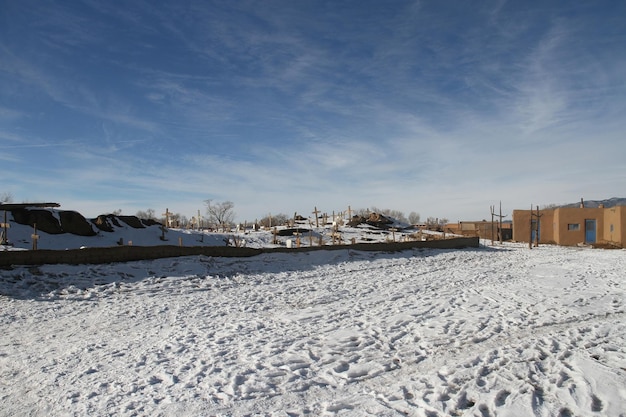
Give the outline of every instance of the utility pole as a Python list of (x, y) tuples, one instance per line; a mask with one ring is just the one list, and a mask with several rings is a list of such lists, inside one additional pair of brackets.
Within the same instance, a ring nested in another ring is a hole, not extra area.
[[(535, 232), (535, 247), (538, 247), (539, 242), (540, 222), (540, 218), (544, 214), (540, 214), (539, 207), (540, 206), (536, 206), (536, 213), (533, 212), (532, 204), (531, 203), (530, 214), (530, 226), (529, 245), (529, 249), (532, 249), (532, 239), (533, 241), (532, 235), (533, 229)], [(533, 220), (535, 220), (535, 227), (533, 227)]]
[(529, 225), (530, 226), (529, 233), (529, 249), (532, 249), (532, 238), (533, 222), (533, 218), (532, 205), (531, 203)]
[(495, 210), (494, 206), (490, 206), (491, 216), (491, 243), (493, 246), (494, 242), (494, 217), (495, 215), (494, 210)]
[(502, 214), (502, 205), (500, 200), (499, 207), (499, 232), (500, 244), (504, 243), (503, 242), (503, 237), (502, 220), (504, 216)]
[[(500, 203), (499, 214), (495, 214), (495, 207), (491, 205), (492, 225), (491, 223), (492, 235), (492, 246), (494, 242), (494, 217), (498, 217), (499, 221), (498, 219), (497, 225), (499, 238), (500, 245), (501, 244), (503, 243), (502, 230), (502, 220), (503, 218), (509, 216), (507, 215), (502, 215), (502, 213), (501, 200)], [(532, 204), (531, 206), (531, 211), (532, 209)], [(532, 237), (532, 232), (531, 235)]]
[(536, 206), (537, 211), (536, 216), (535, 214), (537, 220), (536, 223), (536, 229), (535, 240), (535, 247), (538, 247), (539, 242), (540, 224), (540, 217), (542, 217), (542, 213), (541, 215), (539, 211), (539, 206)]

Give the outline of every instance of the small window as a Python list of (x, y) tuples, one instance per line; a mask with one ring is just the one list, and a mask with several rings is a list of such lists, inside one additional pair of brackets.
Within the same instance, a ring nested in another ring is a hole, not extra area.
[(567, 229), (569, 231), (579, 231), (580, 229), (580, 224), (568, 224)]
[(614, 232), (614, 226), (612, 223), (610, 226), (610, 231), (611, 233)]

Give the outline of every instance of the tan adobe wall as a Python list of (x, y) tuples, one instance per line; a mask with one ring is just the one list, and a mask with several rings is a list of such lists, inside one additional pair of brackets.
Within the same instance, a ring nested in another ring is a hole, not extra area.
[[(537, 210), (514, 210), (512, 215), (513, 223), (513, 240), (519, 242), (529, 242), (531, 233), (530, 228), (531, 215), (537, 214)], [(550, 243), (552, 244), (556, 242), (554, 234), (555, 210), (551, 209), (547, 210), (539, 210), (540, 219), (539, 220), (539, 243)], [(532, 219), (536, 219), (534, 215)]]
[[(574, 246), (580, 244), (585, 243), (585, 220), (591, 219), (596, 221), (596, 241), (602, 240), (604, 220), (604, 208), (560, 208), (555, 210), (557, 213), (555, 220), (555, 226), (556, 243), (565, 246)], [(570, 230), (567, 225), (578, 225), (578, 230)]]
[(555, 220), (556, 212), (554, 209), (550, 209), (546, 210), (540, 210), (540, 216), (541, 216), (539, 220), (540, 224), (540, 243), (547, 243), (552, 244), (556, 243), (555, 231), (555, 227), (556, 219)]
[[(448, 223), (445, 227), (445, 232), (468, 236), (477, 236), (483, 239), (498, 239), (498, 229), (500, 225), (498, 222), (485, 221), (461, 221), (457, 223)], [(511, 235), (507, 231), (511, 230), (512, 226), (510, 222), (501, 224), (501, 226), (505, 237)]]
[(513, 210), (512, 216), (513, 224), (513, 240), (519, 242), (528, 242), (530, 238), (529, 222), (530, 220), (530, 210)]
[(626, 206), (619, 206), (605, 209), (604, 214), (604, 226), (602, 236), (603, 237), (602, 241), (610, 244), (622, 247), (626, 246)]
[[(575, 246), (586, 242), (586, 233), (585, 226), (586, 220), (595, 220), (596, 226), (596, 244), (609, 244), (613, 246), (626, 247), (626, 205), (610, 208), (559, 208), (539, 211), (540, 217), (540, 243), (555, 244), (566, 246)], [(530, 238), (530, 210), (513, 210), (513, 240), (520, 242), (528, 242)]]

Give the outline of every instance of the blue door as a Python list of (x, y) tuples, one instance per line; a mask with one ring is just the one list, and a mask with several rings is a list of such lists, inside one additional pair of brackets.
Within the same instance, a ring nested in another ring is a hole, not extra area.
[(537, 222), (537, 220), (532, 220), (531, 233), (531, 242), (539, 241), (540, 239), (540, 223)]
[(586, 219), (585, 222), (585, 243), (595, 243), (596, 241), (596, 220), (594, 219)]

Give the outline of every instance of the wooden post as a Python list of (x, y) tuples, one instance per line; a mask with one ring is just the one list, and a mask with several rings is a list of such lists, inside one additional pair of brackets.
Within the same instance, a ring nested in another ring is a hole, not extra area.
[(537, 206), (537, 214), (533, 215), (535, 216), (535, 246), (536, 248), (539, 247), (539, 206)]
[(539, 242), (540, 222), (540, 217), (543, 215), (540, 215), (539, 210), (539, 206), (536, 206), (537, 210), (536, 219), (537, 217), (536, 226), (535, 243), (535, 247), (538, 247)]
[(166, 212), (161, 215), (165, 216), (165, 227), (168, 227), (169, 229), (169, 217), (170, 213), (168, 209), (169, 208), (166, 208)]
[(34, 233), (31, 236), (33, 240), (32, 243), (32, 250), (37, 250), (37, 246), (39, 235), (38, 237), (37, 231), (37, 227), (35, 222), (33, 225), (34, 229)]
[[(544, 214), (540, 214), (539, 207), (540, 206), (536, 206), (536, 213), (534, 213), (531, 204), (530, 215), (530, 231), (529, 244), (529, 248), (532, 248), (532, 231), (535, 230), (535, 247), (538, 247), (539, 241), (540, 223), (540, 219)], [(535, 223), (535, 227), (533, 229), (533, 221), (534, 217), (536, 219)]]
[(395, 232), (399, 230), (396, 228), (391, 228), (389, 229), (392, 233), (392, 237), (394, 244), (396, 240), (395, 239)]
[(489, 207), (491, 210), (491, 246), (493, 246), (493, 224), (494, 208), (493, 206), (489, 206)]
[(503, 239), (502, 220), (503, 217), (502, 212), (502, 207), (501, 202), (500, 200), (499, 209), (499, 239), (501, 245), (503, 243)]
[(315, 215), (316, 223), (316, 228), (319, 228), (319, 224), (318, 215), (319, 211), (317, 209), (315, 205), (314, 210), (312, 213)]
[(530, 225), (529, 234), (529, 249), (532, 249), (532, 242), (533, 218), (532, 204), (531, 204), (529, 220)]
[(3, 229), (2, 239), (0, 243), (0, 244), (5, 245), (9, 244), (8, 243), (8, 232), (7, 230), (10, 226), (7, 220), (7, 212), (5, 209), (4, 214), (4, 222), (0, 225)]
[[(498, 217), (499, 220), (496, 223), (498, 229), (499, 241), (501, 245), (503, 241), (502, 234), (502, 219), (508, 215), (502, 215), (501, 202), (500, 200), (500, 205), (499, 214), (495, 214), (495, 207), (491, 205), (492, 222), (491, 226), (492, 232), (492, 246), (494, 242), (494, 217)], [(532, 204), (531, 207), (531, 236), (528, 240), (532, 240)]]
[(169, 226), (169, 213), (170, 215), (168, 208), (166, 208), (166, 212), (161, 215), (165, 216), (165, 224), (161, 226), (162, 235), (161, 236), (161, 240), (165, 241), (166, 240), (165, 237), (166, 228), (170, 227)]

